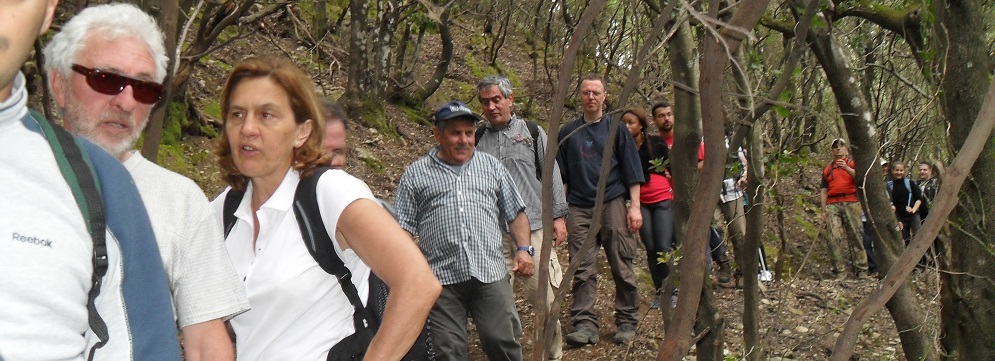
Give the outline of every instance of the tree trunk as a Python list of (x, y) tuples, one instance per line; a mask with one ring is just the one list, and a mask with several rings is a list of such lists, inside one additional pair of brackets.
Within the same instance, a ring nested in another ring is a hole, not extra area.
[[(511, 17), (514, 7), (514, 1), (509, 1), (508, 7), (503, 11), (504, 15), (502, 20), (498, 26), (498, 31), (492, 34), (492, 39), (490, 44), (487, 49), (488, 55), (488, 63), (492, 66), (497, 66), (497, 61), (500, 50), (506, 40), (511, 21)], [(495, 0), (492, 4), (491, 10), (492, 12), (497, 1)], [(490, 21), (490, 15), (487, 20)], [(493, 13), (492, 16), (496, 16)]]
[(703, 281), (704, 286), (701, 290), (701, 301), (698, 306), (697, 315), (698, 320), (693, 328), (698, 339), (696, 346), (697, 361), (720, 361), (724, 360), (724, 329), (725, 321), (720, 315), (718, 307), (715, 306), (715, 299), (711, 281), (706, 272)]
[[(689, 339), (695, 320), (695, 315), (701, 292), (701, 284), (704, 278), (705, 256), (707, 238), (704, 229), (708, 224), (700, 226), (696, 236), (692, 238), (685, 221), (691, 218), (691, 201), (694, 197), (693, 190), (698, 181), (697, 162), (697, 151), (701, 137), (701, 115), (696, 88), (698, 72), (692, 51), (695, 47), (689, 23), (681, 22), (669, 44), (669, 57), (674, 79), (674, 142), (670, 159), (674, 180), (674, 205), (676, 232), (681, 243), (680, 248), (681, 259), (677, 264), (681, 280), (678, 302), (658, 353), (658, 360), (679, 360), (686, 354), (691, 345)], [(713, 207), (718, 196), (718, 192), (712, 192), (717, 197), (711, 203)], [(696, 202), (702, 204), (707, 202)]]
[(347, 101), (351, 114), (355, 114), (356, 109), (360, 108), (363, 99), (371, 99), (368, 89), (366, 69), (368, 69), (367, 24), (368, 0), (349, 0), (350, 22), (349, 59), (347, 70), (348, 77), (344, 97)]
[[(786, 202), (782, 193), (777, 185), (775, 185), (777, 221), (778, 223), (778, 232), (780, 243), (780, 245), (774, 267), (774, 282), (780, 282), (783, 280), (784, 272), (784, 263), (789, 254), (787, 238), (785, 231), (785, 226), (784, 211)], [(750, 227), (746, 230), (750, 233)]]
[(320, 42), (326, 33), (328, 29), (327, 0), (315, 0), (314, 9), (314, 17), (313, 32), (312, 36), (316, 41)]
[[(805, 7), (803, 15), (794, 28), (794, 43), (789, 43), (780, 73), (767, 95), (767, 99), (779, 99), (780, 95), (788, 86), (793, 78), (794, 70), (799, 63), (806, 47), (805, 40), (811, 26), (811, 22), (817, 10), (818, 1), (810, 1)], [(753, 109), (741, 117), (735, 133), (730, 140), (728, 147), (732, 150), (738, 149), (750, 130), (750, 126), (773, 107), (772, 101), (765, 101), (753, 107), (748, 107), (748, 102), (742, 109)], [(746, 86), (741, 83), (739, 92), (745, 94)], [(741, 60), (740, 64), (746, 64), (745, 60)], [(774, 131), (781, 131), (776, 126)]]
[(671, 20), (670, 16), (676, 3), (671, 1), (671, 4), (655, 18), (654, 25), (645, 39), (643, 46), (639, 49), (635, 58), (636, 60), (632, 65), (628, 73), (618, 99), (618, 108), (623, 108), (628, 104), (628, 99), (642, 78), (643, 66), (649, 62), (647, 60), (650, 55), (650, 50), (656, 48), (659, 38), (663, 33), (665, 27)]
[(755, 122), (751, 128), (750, 137), (748, 142), (747, 191), (747, 199), (748, 203), (745, 213), (747, 227), (742, 249), (744, 256), (737, 256), (744, 278), (743, 330), (744, 334), (744, 358), (750, 361), (757, 361), (765, 358), (765, 351), (760, 342), (759, 328), (760, 324), (759, 297), (759, 281), (757, 276), (759, 272), (759, 248), (763, 247), (762, 240), (765, 219), (764, 208), (766, 189), (764, 183), (765, 171), (764, 167), (765, 163), (761, 127), (760, 122)]
[[(702, 70), (699, 85), (701, 93), (700, 104), (685, 104), (688, 109), (700, 110), (701, 117), (681, 117), (681, 101), (693, 100), (693, 96), (675, 91), (676, 118), (681, 120), (675, 122), (675, 151), (671, 159), (679, 166), (696, 168), (697, 161), (693, 154), (700, 138), (688, 131), (697, 127), (696, 120), (701, 120), (706, 150), (704, 167), (701, 173), (701, 182), (696, 185), (693, 198), (689, 197), (683, 201), (695, 200), (690, 212), (682, 216), (696, 215), (689, 219), (687, 232), (682, 232), (678, 223), (678, 234), (685, 233), (680, 270), (683, 280), (673, 322), (668, 326), (666, 336), (658, 354), (658, 360), (681, 360), (690, 348), (688, 336), (693, 326), (693, 319), (684, 315), (692, 314), (700, 294), (701, 282), (704, 278), (704, 259), (709, 221), (719, 199), (719, 190), (724, 172), (725, 144), (723, 137), (721, 97), (725, 66), (728, 62), (726, 49), (737, 49), (746, 36), (738, 29), (753, 29), (770, 0), (741, 1), (727, 27), (716, 29), (717, 33), (705, 32), (703, 43), (704, 50), (701, 58)], [(690, 54), (690, 32), (687, 24), (681, 24), (678, 37), (685, 37), (672, 47), (671, 58), (683, 57)], [(676, 73), (694, 69), (676, 61), (672, 67)], [(719, 8), (719, 1), (711, 1), (709, 17), (715, 18)], [(681, 168), (675, 168), (676, 184), (681, 185)], [(682, 219), (681, 204), (677, 203), (677, 220)], [(675, 189), (675, 201), (680, 195)], [(674, 50), (685, 52), (678, 56)]]
[[(954, 223), (948, 272), (941, 273), (942, 283), (941, 301), (942, 305), (941, 318), (943, 333), (942, 345), (951, 360), (994, 360), (995, 355), (995, 287), (991, 278), (995, 271), (995, 240), (992, 235), (995, 230), (989, 220), (995, 219), (995, 208), (990, 204), (995, 198), (995, 182), (987, 181), (995, 171), (995, 143), (990, 139), (971, 170), (971, 175), (961, 191), (961, 200), (950, 220)], [(981, 3), (969, 0), (945, 0), (932, 3), (937, 20), (933, 29), (940, 53), (946, 55), (941, 67), (947, 71), (941, 82), (940, 100), (943, 112), (950, 123), (950, 138), (953, 148), (960, 148), (965, 142), (981, 108), (986, 88), (991, 80), (990, 72), (992, 60), (987, 52), (984, 11)]]
[(454, 48), (452, 35), (450, 31), (450, 21), (451, 7), (447, 6), (442, 12), (438, 23), (439, 27), (440, 38), (442, 43), (442, 50), (439, 56), (439, 60), (436, 66), (435, 72), (425, 86), (423, 90), (416, 92), (414, 96), (415, 104), (422, 104), (439, 89), (446, 75), (453, 56)]
[[(762, 169), (763, 163), (755, 163), (762, 160), (757, 156), (762, 156), (762, 144), (757, 144), (752, 138), (761, 126), (754, 121), (762, 114), (753, 114), (751, 100), (741, 95), (738, 99), (739, 107), (744, 110), (738, 115), (740, 119), (748, 119), (751, 124), (750, 139), (752, 147), (748, 153), (749, 159), (746, 171), (748, 180), (757, 184), (748, 185), (749, 213), (745, 214), (747, 224), (746, 233), (740, 242), (733, 241), (736, 262), (739, 266), (743, 279), (744, 301), (743, 308), (744, 356), (751, 361), (759, 360), (759, 314), (758, 275), (759, 267), (758, 249), (764, 226), (764, 218), (762, 204), (762, 194), (756, 193), (761, 181), (762, 173), (754, 173), (754, 168)], [(733, 67), (733, 77), (738, 94), (746, 94), (749, 90), (746, 74), (737, 67)], [(726, 151), (730, 153), (727, 159), (738, 159), (739, 146), (731, 146)], [(738, 63), (747, 64), (742, 49), (737, 49), (734, 53)], [(792, 54), (795, 61), (785, 65), (790, 67), (789, 73), (793, 73), (793, 69), (797, 62), (798, 54)], [(783, 89), (773, 89), (772, 93), (776, 90), (779, 94)], [(766, 112), (771, 107), (767, 107), (762, 111)]]
[(372, 87), (376, 94), (386, 94), (391, 93), (396, 94), (400, 91), (390, 91), (399, 88), (392, 86), (391, 69), (390, 69), (393, 50), (393, 39), (397, 29), (401, 15), (405, 11), (403, 5), (386, 2), (378, 2), (380, 5), (376, 11), (379, 20), (377, 30), (374, 37), (373, 50), (372, 54), (373, 58), (372, 63), (368, 63), (367, 76), (371, 79)]
[[(192, 73), (196, 64), (205, 56), (220, 47), (214, 45), (222, 33), (228, 26), (237, 24), (240, 18), (247, 14), (249, 9), (255, 5), (256, 0), (248, 0), (240, 4), (232, 2), (227, 2), (223, 4), (205, 3), (209, 5), (201, 15), (201, 20), (198, 25), (198, 29), (193, 41), (184, 53), (182, 59), (177, 59), (179, 63), (179, 68), (173, 76), (171, 87), (175, 94), (180, 95), (184, 93), (182, 89)], [(276, 12), (280, 6), (272, 6), (263, 11), (254, 15), (263, 16), (270, 12)]]
[[(967, 137), (952, 163), (948, 166), (943, 186), (938, 189), (930, 214), (922, 228), (913, 238), (906, 250), (885, 277), (880, 287), (872, 291), (853, 311), (836, 343), (831, 360), (836, 361), (850, 360), (857, 334), (870, 315), (877, 311), (893, 294), (900, 286), (900, 282), (912, 272), (916, 264), (931, 246), (957, 202), (957, 197), (966, 179), (969, 175), (968, 171), (974, 164), (991, 139), (991, 134), (995, 124), (995, 83), (987, 91), (981, 110)], [(941, 259), (940, 264), (949, 269)]]
[[(884, 224), (875, 228), (880, 231), (874, 240), (881, 274), (885, 274), (895, 262), (898, 254), (903, 252), (904, 244), (898, 232), (898, 224), (893, 212), (883, 183), (879, 181), (877, 166), (877, 141), (869, 107), (864, 101), (865, 97), (861, 95), (859, 85), (851, 80), (859, 78), (840, 56), (840, 50), (835, 48), (828, 33), (813, 31), (808, 38), (812, 50), (824, 71), (839, 106), (850, 142), (850, 147), (856, 166), (856, 183), (863, 186), (864, 192), (857, 195), (862, 199), (869, 222)], [(887, 306), (896, 325), (906, 357), (910, 360), (934, 360), (935, 358), (927, 333), (922, 326), (922, 311), (907, 280), (899, 280), (905, 283), (888, 302)]]
[(174, 68), (174, 64), (179, 60), (176, 59), (179, 31), (179, 18), (180, 10), (178, 0), (167, 0), (162, 3), (162, 11), (158, 20), (165, 39), (165, 49), (169, 58), (166, 70), (165, 87), (165, 93), (160, 101), (155, 107), (146, 126), (144, 139), (141, 151), (143, 157), (153, 162), (157, 162), (158, 151), (162, 138), (165, 121), (169, 116), (170, 103), (174, 94), (170, 85), (174, 76), (170, 70)]

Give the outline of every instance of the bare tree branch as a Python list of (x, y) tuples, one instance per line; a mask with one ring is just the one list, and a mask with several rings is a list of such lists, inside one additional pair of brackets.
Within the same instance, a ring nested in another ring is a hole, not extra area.
[(800, 19), (796, 24), (792, 32), (795, 40), (790, 49), (781, 69), (781, 73), (768, 93), (767, 98), (750, 112), (751, 118), (742, 120), (734, 135), (730, 140), (730, 149), (738, 149), (753, 123), (769, 110), (775, 104), (769, 100), (779, 99), (780, 94), (786, 89), (792, 79), (793, 71), (807, 48), (806, 38), (819, 3), (819, 0), (809, 0)]

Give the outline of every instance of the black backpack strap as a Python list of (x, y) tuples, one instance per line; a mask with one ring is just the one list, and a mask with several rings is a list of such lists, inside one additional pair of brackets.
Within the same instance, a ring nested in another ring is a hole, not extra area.
[(230, 232), (233, 228), (237, 220), (234, 214), (244, 196), (244, 191), (239, 191), (232, 188), (226, 195), (223, 206), (223, 214), (224, 236), (226, 239)]
[(102, 347), (110, 340), (107, 326), (96, 310), (95, 301), (100, 292), (103, 277), (106, 273), (109, 265), (106, 242), (106, 223), (98, 180), (86, 152), (73, 136), (59, 126), (52, 124), (36, 112), (32, 111), (34, 117), (52, 149), (61, 172), (71, 189), (89, 232), (93, 243), (92, 265), (93, 273), (91, 278), (92, 284), (88, 297), (87, 304), (89, 327), (99, 340), (89, 352), (88, 360), (92, 360), (97, 349)]
[(370, 316), (359, 295), (358, 290), (351, 280), (352, 274), (335, 252), (333, 242), (321, 218), (316, 195), (316, 187), (322, 173), (331, 168), (325, 167), (320, 167), (315, 169), (312, 175), (301, 179), (296, 189), (293, 205), (294, 210), (304, 243), (309, 252), (321, 268), (337, 278), (343, 291), (354, 308), (354, 324), (356, 332), (378, 326)]
[(481, 125), (480, 127), (479, 125), (475, 131), (475, 146), (479, 144), (480, 140), (484, 134), (486, 125)]
[[(542, 179), (541, 175), (542, 169), (540, 165), (540, 155), (538, 147), (539, 137), (539, 126), (536, 122), (525, 120), (526, 125), (533, 140), (534, 162), (536, 170), (536, 178), (540, 180)], [(478, 145), (486, 129), (486, 125), (480, 125), (475, 132), (475, 146)]]

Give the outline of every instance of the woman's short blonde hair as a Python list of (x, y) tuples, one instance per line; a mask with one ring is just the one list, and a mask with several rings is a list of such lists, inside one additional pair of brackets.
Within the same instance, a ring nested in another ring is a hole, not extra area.
[[(293, 150), (292, 167), (302, 173), (302, 177), (308, 176), (317, 166), (328, 163), (327, 155), (324, 154), (322, 147), (325, 121), (320, 101), (315, 91), (315, 84), (307, 74), (289, 60), (276, 58), (260, 58), (252, 57), (244, 60), (233, 69), (226, 82), (222, 92), (220, 104), (223, 116), (223, 122), (227, 122), (230, 107), (231, 95), (240, 82), (247, 79), (268, 78), (285, 90), (289, 97), (289, 103), (297, 124), (304, 124), (308, 119), (312, 120), (312, 130), (303, 145)], [(222, 135), (218, 138), (216, 152), (223, 180), (236, 190), (245, 190), (249, 179), (238, 170), (234, 162), (226, 128), (222, 126)]]

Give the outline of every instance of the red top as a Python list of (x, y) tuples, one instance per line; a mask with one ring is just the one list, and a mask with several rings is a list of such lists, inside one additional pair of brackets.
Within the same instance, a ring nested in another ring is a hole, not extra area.
[[(641, 186), (640, 202), (644, 204), (650, 204), (666, 200), (673, 200), (673, 185), (671, 179), (661, 175), (655, 174), (650, 174), (650, 178), (647, 183)], [(672, 132), (669, 136), (661, 136), (669, 149), (673, 147), (674, 139)], [(702, 141), (700, 145), (698, 155), (698, 161), (704, 160), (704, 145)]]
[[(672, 148), (674, 141), (674, 139), (672, 133), (667, 137), (662, 137), (667, 145), (668, 148)], [(701, 142), (699, 148), (698, 157), (698, 161), (703, 161), (704, 159), (704, 151), (705, 153), (704, 144), (705, 143)]]
[(650, 173), (648, 182), (642, 185), (640, 189), (640, 202), (643, 204), (652, 204), (667, 200), (673, 200), (673, 194), (671, 180), (662, 175), (655, 173)]
[[(857, 202), (855, 179), (843, 168), (836, 167), (834, 161), (826, 166), (823, 172), (823, 177), (822, 188), (826, 188), (828, 196), (827, 200), (827, 204), (831, 204), (841, 202)], [(844, 158), (847, 164), (850, 168), (854, 168), (855, 165), (852, 159)]]

